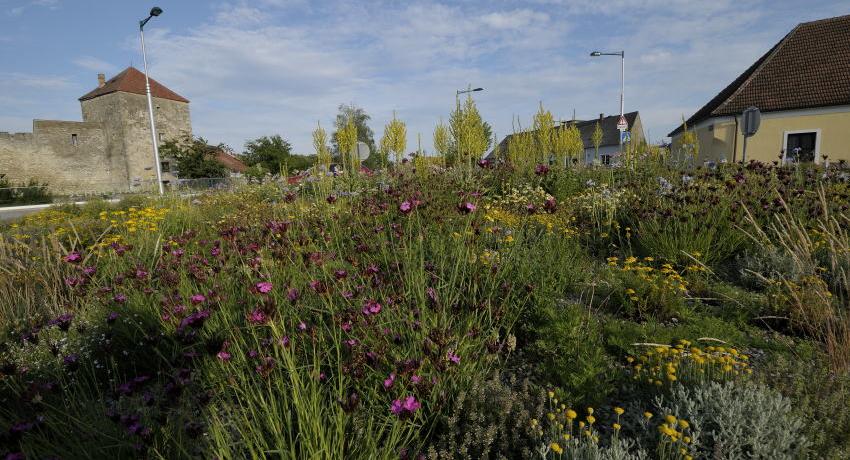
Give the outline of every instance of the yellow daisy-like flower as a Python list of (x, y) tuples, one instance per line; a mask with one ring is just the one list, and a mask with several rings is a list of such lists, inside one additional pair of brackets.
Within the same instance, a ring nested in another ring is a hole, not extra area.
[(653, 415), (651, 412), (647, 411), (643, 413), (643, 414), (646, 419), (650, 419), (654, 416)]
[(624, 409), (620, 407), (616, 407), (615, 406), (614, 411), (617, 415), (621, 415), (624, 413)]
[(669, 414), (665, 416), (665, 420), (668, 424), (673, 425), (675, 425), (677, 421), (677, 418), (674, 416)]
[(559, 455), (563, 453), (563, 450), (559, 444), (555, 442), (554, 442), (550, 444), (550, 449), (554, 452)]
[(621, 425), (618, 423), (614, 423), (612, 426), (615, 431), (619, 431), (621, 429)]
[(596, 421), (595, 417), (591, 416), (593, 415), (588, 415), (587, 418), (587, 422), (591, 425)]
[(570, 409), (566, 411), (566, 417), (571, 420), (577, 418), (577, 414), (574, 410)]

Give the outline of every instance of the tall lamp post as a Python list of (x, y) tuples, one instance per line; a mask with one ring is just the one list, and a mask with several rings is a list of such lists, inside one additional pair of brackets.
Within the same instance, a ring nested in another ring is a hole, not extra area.
[[(603, 52), (595, 51), (589, 54), (591, 57), (610, 56), (621, 56), (621, 83), (620, 106), (620, 118), (624, 120), (624, 71), (625, 67), (624, 58), (624, 51), (612, 52)], [(621, 132), (620, 137), (620, 150), (622, 154), (623, 137)]]
[[(470, 84), (466, 90), (456, 90), (456, 104), (458, 117), (460, 117), (460, 106), (459, 97), (461, 94), (465, 94), (475, 92), (479, 92), (485, 89), (480, 87), (473, 89)], [(458, 130), (457, 135), (458, 135), (457, 146), (457, 152), (460, 157), (460, 126), (458, 126)], [(460, 123), (460, 118), (458, 118), (457, 122)], [(471, 168), (471, 158), (470, 160), (470, 170)]]
[(150, 11), (149, 16), (145, 19), (140, 21), (139, 25), (144, 67), (145, 80), (147, 100), (150, 119), (151, 133), (156, 172), (159, 194), (163, 195), (164, 191), (157, 138), (150, 83), (148, 73), (148, 67), (146, 57), (144, 35), (143, 28), (152, 18), (161, 15), (163, 11), (160, 7), (153, 7)]

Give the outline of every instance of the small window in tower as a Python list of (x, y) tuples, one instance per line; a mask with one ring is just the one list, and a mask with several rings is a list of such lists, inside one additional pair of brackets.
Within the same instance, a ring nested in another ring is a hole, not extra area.
[(71, 144), (74, 146), (78, 145), (78, 135), (76, 134), (72, 134), (71, 137)]
[(160, 164), (161, 168), (161, 172), (171, 172), (170, 167), (170, 163), (167, 161), (162, 161)]
[(159, 141), (162, 142), (164, 141), (164, 133), (160, 132), (158, 134)]

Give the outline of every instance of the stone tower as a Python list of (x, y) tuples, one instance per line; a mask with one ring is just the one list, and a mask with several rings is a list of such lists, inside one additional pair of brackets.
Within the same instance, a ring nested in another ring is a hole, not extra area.
[[(144, 74), (134, 67), (130, 67), (107, 81), (100, 74), (98, 87), (80, 98), (83, 122), (101, 122), (106, 130), (108, 157), (105, 161), (117, 176), (121, 176), (131, 190), (155, 184), (156, 170), (153, 159)], [(192, 135), (189, 107), (189, 101), (151, 78), (150, 83), (159, 143)], [(167, 159), (162, 159), (163, 181), (173, 180), (169, 173), (170, 167)]]
[[(52, 192), (62, 194), (84, 194), (149, 190), (156, 189), (156, 176), (147, 105), (144, 74), (132, 66), (107, 81), (103, 75), (98, 75), (98, 87), (80, 98), (83, 121), (33, 120), (33, 133), (0, 133), (0, 173), (16, 184), (32, 179), (46, 183)], [(188, 100), (152, 79), (150, 79), (159, 142), (191, 136), (192, 132)], [(174, 181), (168, 159), (163, 158), (163, 181)]]

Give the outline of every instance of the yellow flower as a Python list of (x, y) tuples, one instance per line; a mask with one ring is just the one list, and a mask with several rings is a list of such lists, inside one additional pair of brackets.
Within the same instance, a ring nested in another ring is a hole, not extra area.
[(674, 416), (669, 414), (665, 416), (665, 420), (668, 424), (672, 425), (676, 424), (677, 420), (678, 419)]
[(555, 442), (554, 442), (550, 444), (550, 449), (554, 452), (559, 455), (563, 453), (563, 450), (559, 444)]
[(587, 422), (591, 425), (596, 421), (595, 417), (591, 416), (593, 415), (588, 415), (587, 418)]
[(591, 415), (594, 413), (594, 409), (592, 407), (588, 407), (587, 410), (588, 414)]
[(682, 419), (681, 418), (678, 422), (679, 426), (683, 429), (685, 429), (689, 428), (689, 424), (686, 420)]
[(627, 288), (625, 292), (627, 295), (631, 295), (635, 294), (635, 290), (630, 288), (628, 290)]
[(646, 419), (650, 419), (654, 416), (653, 415), (651, 412), (647, 411), (643, 413), (643, 414)]
[(624, 413), (624, 409), (620, 407), (616, 407), (615, 406), (614, 411), (617, 415), (621, 415)]
[(571, 420), (577, 418), (577, 414), (574, 410), (570, 409), (566, 411), (566, 417)]
[(619, 431), (621, 429), (621, 425), (618, 423), (614, 423), (612, 426), (614, 430)]

